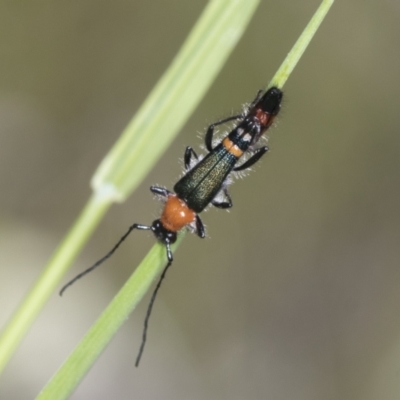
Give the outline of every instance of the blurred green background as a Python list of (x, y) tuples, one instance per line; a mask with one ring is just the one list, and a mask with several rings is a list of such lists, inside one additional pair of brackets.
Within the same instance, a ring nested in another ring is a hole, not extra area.
[[(134, 367), (148, 297), (131, 317), (73, 395), (72, 399), (325, 399), (398, 399), (400, 395), (400, 270), (399, 266), (400, 244), (400, 140), (398, 132), (400, 51), (400, 3), (394, 0), (337, 2), (285, 87), (284, 107), (276, 127), (269, 132), (271, 151), (247, 178), (231, 186), (234, 207), (229, 213), (213, 209), (203, 214), (209, 238), (203, 241), (189, 234), (177, 253), (157, 301), (150, 328), (149, 339), (139, 370)], [(152, 1), (74, 1), (70, 2), (0, 2), (0, 301), (2, 326), (36, 278), (90, 195), (89, 181), (98, 164), (170, 62), (203, 9), (205, 1)], [(112, 208), (64, 281), (102, 257), (133, 222), (150, 223), (161, 209), (148, 190), (151, 183), (172, 186), (181, 172), (181, 160), (186, 144), (198, 148), (206, 125), (239, 110), (273, 75), (319, 4), (319, 0), (287, 1), (264, 0), (245, 35), (207, 95), (178, 138), (134, 195), (125, 203)], [(55, 292), (0, 379), (0, 399), (34, 398), (122, 285), (154, 241), (152, 234), (136, 233), (105, 266), (70, 289), (62, 299)]]

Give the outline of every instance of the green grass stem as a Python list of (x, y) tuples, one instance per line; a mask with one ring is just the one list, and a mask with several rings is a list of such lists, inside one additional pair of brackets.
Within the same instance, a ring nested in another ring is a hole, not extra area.
[[(169, 68), (161, 78), (116, 143), (101, 163), (92, 180), (94, 194), (78, 219), (62, 242), (33, 287), (21, 303), (0, 336), (0, 372), (2, 371), (32, 323), (49, 297), (60, 284), (61, 279), (97, 226), (113, 201), (123, 201), (136, 188), (171, 142), (202, 98), (243, 33), (260, 0), (212, 0), (208, 4)], [(66, 382), (64, 378), (57, 382)]]
[(36, 317), (48, 299), (54, 292), (61, 278), (84, 244), (98, 224), (110, 205), (110, 202), (100, 199), (96, 196), (92, 196), (67, 235), (62, 243), (54, 254), (47, 267), (45, 268), (33, 287), (14, 314), (12, 319), (3, 331), (0, 340), (0, 370), (2, 370)]
[[(155, 277), (161, 272), (164, 249), (162, 245), (156, 244), (145, 259), (95, 324), (49, 383), (40, 394), (37, 399), (44, 400), (63, 399), (69, 396), (103, 350), (122, 323), (140, 300), (150, 286)], [(270, 86), (282, 87), (310, 41), (334, 0), (324, 0), (314, 16), (271, 82)], [(118, 183), (118, 179), (116, 175), (113, 179)]]
[[(112, 203), (116, 201), (123, 201), (136, 188), (171, 142), (202, 98), (242, 34), (258, 4), (259, 0), (215, 0), (210, 2), (174, 60), (116, 143), (101, 163), (92, 180), (93, 195), (31, 290), (27, 295), (0, 336), (0, 372), (4, 368), (25, 334), (49, 297), (56, 289), (65, 273), (95, 229)], [(161, 244), (156, 244), (67, 360), (39, 395), (37, 399), (65, 399), (71, 394), (122, 324), (144, 295), (165, 264), (165, 248)], [(269, 85), (282, 88), (332, 4), (334, 0), (324, 0)], [(173, 248), (179, 244), (184, 235), (180, 235), (178, 242)]]
[[(158, 244), (152, 249), (151, 253), (134, 273), (132, 277), (119, 293), (100, 318), (49, 383), (37, 398), (43, 400), (64, 399), (71, 393), (97, 358), (122, 323), (128, 316), (156, 276), (160, 273), (163, 263), (159, 263), (165, 249)], [(276, 85), (282, 87), (293, 68), (292, 63), (296, 64), (326, 13), (329, 7), (326, 8), (328, 3), (332, 4), (333, 0), (324, 0), (313, 18), (288, 56), (289, 62), (285, 61), (272, 82)], [(321, 6), (325, 7), (322, 13)], [(153, 256), (153, 251), (157, 252)]]
[(279, 68), (267, 87), (275, 87), (282, 88), (303, 54), (325, 17), (333, 3), (335, 0), (323, 0), (319, 7), (308, 24), (305, 28)]
[[(167, 262), (165, 246), (159, 243), (156, 243), (132, 275), (85, 336), (57, 373), (50, 382), (37, 397), (37, 400), (56, 400), (68, 398), (68, 397), (83, 378), (94, 362), (105, 348), (119, 328), (149, 289), (151, 284), (164, 268)], [(178, 246), (183, 238), (183, 235), (179, 235), (178, 241), (172, 247), (173, 251)]]

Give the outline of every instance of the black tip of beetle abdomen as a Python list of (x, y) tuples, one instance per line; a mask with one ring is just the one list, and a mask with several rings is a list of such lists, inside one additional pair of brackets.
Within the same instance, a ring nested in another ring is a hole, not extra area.
[(266, 92), (261, 98), (258, 103), (258, 107), (259, 107), (266, 113), (270, 115), (276, 115), (279, 113), (282, 101), (283, 93), (280, 89), (276, 87), (272, 87), (266, 91)]

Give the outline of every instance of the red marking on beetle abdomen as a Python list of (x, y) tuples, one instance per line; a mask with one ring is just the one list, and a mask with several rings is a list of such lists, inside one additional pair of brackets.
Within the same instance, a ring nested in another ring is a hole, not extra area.
[(272, 124), (274, 117), (273, 115), (267, 113), (263, 110), (261, 108), (257, 108), (255, 111), (255, 116), (260, 122), (260, 123), (264, 128), (264, 129), (268, 127)]
[(195, 221), (196, 213), (188, 207), (186, 203), (181, 199), (176, 196), (171, 194), (168, 198), (166, 202), (160, 219), (163, 226), (169, 231), (176, 232), (180, 230), (189, 224)]

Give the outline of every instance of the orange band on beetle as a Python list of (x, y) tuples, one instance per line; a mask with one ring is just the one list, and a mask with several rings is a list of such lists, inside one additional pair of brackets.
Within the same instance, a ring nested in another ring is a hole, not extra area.
[(238, 158), (242, 156), (243, 152), (237, 145), (235, 145), (227, 136), (222, 142), (227, 151)]

